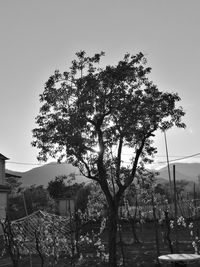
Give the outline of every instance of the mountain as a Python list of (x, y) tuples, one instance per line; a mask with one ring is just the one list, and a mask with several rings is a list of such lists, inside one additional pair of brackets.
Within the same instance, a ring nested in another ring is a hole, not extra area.
[[(170, 169), (171, 179), (173, 179), (173, 165), (175, 165), (175, 174), (176, 180), (186, 180), (192, 182), (198, 182), (198, 176), (200, 176), (200, 163), (173, 163), (175, 164), (170, 164)], [(158, 178), (163, 178), (167, 180), (169, 179), (168, 170), (168, 169), (166, 166), (158, 171), (159, 173)]]
[[(194, 191), (194, 183), (196, 183), (195, 187), (197, 192), (198, 191), (200, 190), (200, 181), (198, 181), (198, 177), (200, 174), (200, 163), (173, 163), (175, 164), (170, 164), (170, 168), (171, 180), (173, 183), (173, 165), (175, 165), (175, 173), (176, 181), (178, 181), (182, 180), (185, 182), (186, 182), (184, 191), (187, 192), (193, 193)], [(168, 168), (166, 166), (158, 171), (160, 173), (159, 174), (156, 178), (158, 183), (163, 185), (169, 182)]]
[(21, 176), (22, 186), (28, 187), (29, 186), (34, 185), (39, 186), (37, 185), (42, 185), (47, 188), (49, 181), (55, 179), (56, 176), (64, 175), (68, 175), (74, 172), (76, 180), (75, 182), (80, 183), (85, 182), (86, 184), (89, 180), (80, 174), (80, 171), (75, 167), (70, 164), (64, 163), (58, 163), (54, 162), (52, 163), (46, 164), (40, 167), (34, 168), (28, 171), (24, 172), (16, 172), (8, 170), (5, 171), (8, 173), (13, 173), (13, 174)]
[[(188, 176), (181, 172), (177, 170), (175, 172), (175, 176), (176, 180), (194, 180), (189, 176)], [(162, 169), (164, 170), (160, 170), (159, 173), (158, 177), (161, 178), (166, 179), (164, 180), (169, 180), (169, 178), (168, 169)], [(173, 180), (173, 172), (172, 168), (170, 168), (170, 172), (171, 180)]]
[[(23, 186), (40, 185), (47, 186), (50, 180), (55, 179), (56, 176), (63, 175), (68, 175), (75, 172), (76, 182), (79, 183), (85, 182), (86, 183), (90, 181), (90, 180), (81, 175), (78, 169), (70, 164), (64, 163), (59, 163), (54, 162), (52, 163), (46, 164), (40, 167), (34, 168), (26, 172), (17, 172), (9, 170), (6, 170), (6, 173), (13, 174), (23, 177), (21, 179)], [(198, 182), (198, 175), (200, 175), (200, 163), (175, 163), (170, 165), (171, 179), (173, 179), (173, 173), (172, 166), (175, 165), (176, 175), (176, 180), (182, 180), (189, 181), (192, 187), (193, 182)], [(158, 171), (159, 173), (157, 178), (160, 183), (164, 183), (169, 180), (168, 175), (168, 168), (164, 167)]]

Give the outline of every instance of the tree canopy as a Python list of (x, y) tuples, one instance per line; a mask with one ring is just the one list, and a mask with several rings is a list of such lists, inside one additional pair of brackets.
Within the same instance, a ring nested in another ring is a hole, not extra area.
[[(105, 53), (102, 52), (91, 57), (86, 56), (85, 51), (76, 53), (77, 59), (73, 61), (71, 67), (68, 72), (61, 73), (57, 70), (46, 82), (44, 91), (40, 96), (40, 100), (43, 104), (40, 110), (40, 115), (36, 118), (37, 128), (33, 130), (34, 140), (32, 144), (40, 149), (39, 159), (46, 160), (48, 156), (63, 158), (66, 157), (68, 161), (79, 167), (82, 173), (87, 177), (105, 184), (108, 182), (112, 172), (113, 178), (113, 182), (117, 183), (118, 190), (124, 190), (133, 180), (140, 157), (147, 161), (156, 151), (153, 145), (152, 138), (155, 131), (159, 129), (168, 129), (175, 125), (179, 127), (186, 126), (180, 121), (184, 113), (181, 107), (176, 107), (176, 103), (181, 99), (176, 93), (161, 92), (147, 77), (152, 68), (146, 67), (146, 59), (142, 53), (135, 55), (126, 54), (123, 59), (115, 66), (106, 66), (104, 69), (99, 67), (100, 60)], [(122, 163), (122, 154), (125, 147), (131, 148), (132, 158), (129, 167), (125, 167)]]

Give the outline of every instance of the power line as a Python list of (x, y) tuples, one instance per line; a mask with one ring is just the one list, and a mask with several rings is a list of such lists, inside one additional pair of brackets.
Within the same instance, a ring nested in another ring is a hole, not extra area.
[[(176, 158), (187, 157), (187, 155), (169, 155), (169, 158)], [(166, 155), (159, 155), (155, 154), (155, 157), (158, 158), (166, 158)], [(122, 153), (122, 157), (123, 155), (127, 156), (131, 156), (134, 154), (128, 153)], [(200, 158), (200, 153), (198, 153), (199, 155)]]
[[(192, 155), (186, 156), (172, 160), (168, 161), (171, 162), (180, 161), (181, 160), (190, 158), (195, 157), (199, 155), (200, 155), (200, 153), (197, 153)], [(159, 164), (166, 163), (168, 162), (166, 161), (162, 161), (164, 162), (158, 162)]]
[[(32, 163), (18, 162), (8, 161), (5, 163), (11, 164), (24, 165), (31, 165), (31, 166), (35, 165), (40, 166), (44, 164), (36, 163)], [(55, 164), (55, 163), (54, 162), (54, 164)]]
[[(35, 163), (19, 162), (12, 161), (8, 161), (5, 163), (12, 164), (22, 165), (37, 166), (41, 166), (45, 164), (39, 163)], [(198, 153), (186, 156), (178, 157), (176, 159), (170, 160), (168, 161), (171, 162), (180, 161), (181, 160), (190, 158), (200, 156), (200, 152)], [(166, 161), (161, 161), (159, 162), (155, 162), (151, 164), (164, 164), (168, 162)], [(48, 163), (46, 164), (53, 165), (58, 164), (60, 163), (54, 162), (50, 163)], [(67, 164), (66, 162), (62, 162), (62, 164)], [(161, 154), (159, 157), (167, 157), (165, 156), (161, 156)], [(168, 156), (171, 157), (177, 157), (175, 156)], [(125, 154), (128, 155), (132, 155), (130, 154)], [(123, 155), (125, 155), (124, 153)], [(159, 156), (155, 156), (157, 157)]]

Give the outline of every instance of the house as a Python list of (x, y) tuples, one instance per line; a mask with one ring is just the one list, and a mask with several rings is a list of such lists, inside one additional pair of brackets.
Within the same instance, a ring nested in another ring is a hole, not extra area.
[(65, 197), (57, 199), (57, 203), (59, 215), (64, 216), (69, 216), (74, 213), (75, 209), (75, 202), (73, 198), (69, 197)]
[(5, 161), (9, 159), (4, 156), (5, 155), (0, 154), (0, 219), (5, 218), (7, 206), (8, 200), (8, 194), (10, 191), (10, 186), (6, 184), (5, 164)]

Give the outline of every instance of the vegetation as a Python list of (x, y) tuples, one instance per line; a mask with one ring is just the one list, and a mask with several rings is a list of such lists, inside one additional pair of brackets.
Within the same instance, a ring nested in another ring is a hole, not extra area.
[(22, 183), (20, 180), (21, 177), (20, 176), (18, 177), (10, 175), (6, 175), (6, 183), (8, 183), (10, 187), (11, 191), (10, 194), (14, 195), (15, 194), (16, 194), (20, 187), (21, 187)]
[[(156, 149), (153, 145), (153, 136), (158, 129), (166, 130), (174, 126), (185, 127), (181, 120), (184, 113), (181, 107), (175, 106), (181, 98), (175, 93), (162, 92), (147, 78), (152, 69), (146, 66), (146, 59), (142, 53), (135, 55), (126, 54), (122, 60), (115, 66), (107, 66), (101, 69), (99, 64), (104, 53), (102, 52), (91, 57), (86, 56), (85, 51), (76, 54), (77, 59), (73, 61), (69, 70), (61, 73), (57, 70), (47, 81), (43, 93), (39, 96), (42, 106), (36, 121), (38, 127), (33, 130), (33, 136), (34, 140), (32, 144), (40, 150), (38, 158), (45, 161), (49, 156), (61, 159), (66, 158), (68, 162), (78, 167), (83, 175), (97, 182), (100, 186), (106, 198), (108, 210), (109, 232), (109, 265), (113, 267), (117, 266), (116, 243), (119, 205), (125, 191), (132, 183), (137, 173), (138, 165), (151, 161), (152, 156), (156, 153)], [(129, 165), (123, 163), (123, 155), (124, 149), (128, 149), (132, 155)]]
[[(108, 218), (105, 207), (107, 204), (105, 196), (102, 192), (98, 183), (90, 185), (90, 194), (85, 212), (77, 211), (69, 218), (61, 217), (43, 212), (39, 218), (35, 213), (24, 219), (14, 222), (10, 222), (9, 218), (3, 221), (5, 247), (13, 262), (13, 266), (19, 267), (23, 265), (30, 266), (80, 266), (84, 267), (89, 266), (108, 266), (108, 233), (109, 229)], [(175, 227), (174, 210), (174, 204), (171, 205), (163, 194), (156, 193), (156, 183), (152, 174), (146, 171), (142, 177), (138, 176), (125, 195), (124, 198), (120, 203), (117, 240), (117, 266), (129, 267), (133, 265), (147, 267), (156, 265), (158, 255), (165, 253), (173, 253), (177, 252), (177, 236)], [(188, 199), (187, 208), (191, 211), (186, 214), (181, 214), (182, 210), (178, 204), (179, 213), (177, 218), (178, 234), (178, 246), (179, 252), (194, 253), (200, 253), (200, 245), (199, 226), (198, 219), (200, 215), (199, 210), (199, 203)], [(33, 265), (29, 264), (31, 258)], [(179, 200), (179, 205), (183, 202)]]
[(43, 210), (53, 212), (55, 212), (56, 208), (54, 200), (50, 197), (48, 191), (42, 186), (37, 186), (33, 185), (25, 189), (20, 187), (16, 193), (11, 192), (11, 193), (8, 197), (8, 201), (9, 205), (8, 209), (9, 217), (10, 220), (15, 220), (21, 218), (30, 214), (35, 211), (39, 210)]
[(84, 183), (79, 184), (75, 182), (75, 176), (73, 173), (67, 176), (65, 175), (58, 176), (54, 178), (56, 179), (51, 180), (48, 184), (47, 190), (48, 190), (50, 196), (55, 200), (60, 198), (69, 197), (75, 198), (79, 190), (83, 188), (84, 184)]

